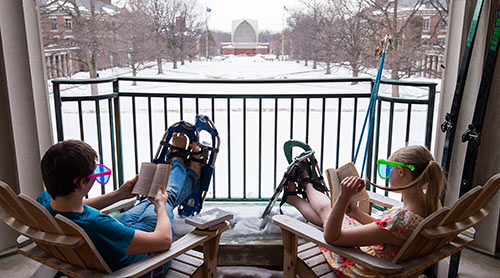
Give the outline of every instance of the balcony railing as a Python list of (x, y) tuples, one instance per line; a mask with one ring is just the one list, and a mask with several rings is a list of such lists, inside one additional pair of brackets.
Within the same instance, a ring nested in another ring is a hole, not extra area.
[[(287, 164), (283, 154), (279, 150), (285, 141), (292, 138), (306, 142), (315, 150), (320, 167), (336, 167), (352, 160), (359, 137), (374, 80), (369, 78), (304, 79), (265, 80), (197, 80), (119, 77), (113, 78), (74, 80), (53, 80), (55, 120), (58, 141), (71, 138), (88, 141), (97, 149), (101, 163), (110, 163), (113, 170), (113, 189), (124, 182), (124, 177), (129, 177), (138, 172), (141, 161), (151, 161), (158, 143), (168, 126), (179, 120), (191, 121), (199, 113), (207, 115), (214, 121), (221, 137), (221, 148), (212, 185), (206, 200), (227, 201), (264, 201), (269, 200)], [(376, 118), (373, 137), (368, 152), (366, 175), (376, 181), (375, 162), (379, 155), (387, 156), (393, 151), (408, 142), (421, 144), (430, 148), (431, 144), (436, 84), (428, 82), (415, 82), (383, 80), (382, 86), (399, 86), (402, 92), (406, 89), (425, 91), (427, 96), (413, 99), (392, 97), (380, 95), (377, 99)], [(106, 83), (113, 86), (108, 93), (91, 96), (61, 96), (61, 86), (71, 86)], [(295, 93), (276, 93), (276, 88), (285, 84), (324, 85), (326, 89)], [(207, 84), (207, 91), (220, 91), (212, 93), (171, 92), (171, 84), (182, 83), (191, 86), (198, 83)], [(126, 82), (137, 82), (133, 92), (122, 91), (121, 86)], [(223, 86), (238, 88), (239, 93), (224, 93)], [(148, 92), (149, 87), (140, 84), (161, 83), (160, 87)], [(249, 88), (259, 93), (241, 93), (241, 88)], [(354, 92), (342, 92), (345, 86), (354, 88)], [(106, 188), (101, 186), (101, 194), (106, 193)]]

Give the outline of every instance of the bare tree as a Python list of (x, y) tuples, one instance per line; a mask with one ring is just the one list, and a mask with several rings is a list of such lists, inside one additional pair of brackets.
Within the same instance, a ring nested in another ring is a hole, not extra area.
[[(122, 50), (121, 51), (126, 53), (128, 59), (128, 63), (131, 68), (133, 77), (136, 77), (139, 70), (145, 67), (147, 62), (154, 58), (153, 51), (155, 44), (151, 43), (155, 35), (149, 32), (150, 28), (148, 17), (141, 8), (143, 2), (139, 0), (131, 0), (128, 4), (127, 9), (123, 9), (116, 17), (119, 26), (117, 39), (118, 43), (115, 45)], [(132, 85), (136, 85), (135, 80)]]
[(72, 27), (72, 36), (64, 39), (67, 44), (72, 45), (78, 48), (79, 58), (80, 62), (85, 65), (89, 72), (90, 78), (96, 78), (100, 60), (102, 66), (106, 66), (108, 62), (104, 62), (108, 57), (112, 36), (113, 16), (119, 10), (103, 2), (95, 0), (82, 1), (72, 0), (50, 0), (41, 5), (42, 15), (57, 13), (61, 13), (67, 16), (71, 17)]
[[(376, 37), (383, 38), (386, 33), (391, 33), (393, 40), (393, 50), (389, 52), (386, 64), (391, 70), (391, 79), (399, 80), (404, 73), (404, 69), (416, 64), (421, 50), (421, 39), (419, 33), (423, 29), (419, 27), (421, 23), (419, 16), (419, 10), (424, 6), (424, 0), (409, 1), (405, 1), (405, 10), (400, 12), (399, 5), (404, 0), (366, 0), (366, 3), (370, 6), (371, 12), (366, 14), (366, 18), (370, 23), (373, 28), (373, 31)], [(393, 86), (393, 96), (398, 98), (399, 92), (397, 86)]]
[(337, 41), (333, 44), (336, 48), (332, 50), (331, 56), (336, 56), (338, 63), (350, 69), (353, 77), (358, 77), (360, 72), (366, 67), (373, 66), (373, 36), (373, 32), (369, 25), (369, 22), (364, 18), (367, 11), (367, 7), (364, 0), (329, 0), (328, 12), (327, 21), (328, 19), (330, 28), (335, 31), (332, 37)]

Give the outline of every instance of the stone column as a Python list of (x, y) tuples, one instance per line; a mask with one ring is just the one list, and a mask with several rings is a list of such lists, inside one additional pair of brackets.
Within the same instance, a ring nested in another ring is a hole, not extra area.
[[(38, 8), (35, 0), (25, 0), (23, 1), (1, 1), (0, 6), (0, 127), (2, 131), (0, 138), (0, 157), (4, 160), (0, 164), (0, 179), (10, 185), (15, 192), (21, 192), (35, 198), (43, 189), (40, 170), (41, 153), (45, 151), (52, 142), (48, 110), (47, 93), (44, 73), (40, 31), (39, 31)], [(15, 245), (17, 234), (0, 221), (0, 233), (2, 237), (0, 244), (0, 249)], [(29, 31), (24, 27), (28, 25)]]

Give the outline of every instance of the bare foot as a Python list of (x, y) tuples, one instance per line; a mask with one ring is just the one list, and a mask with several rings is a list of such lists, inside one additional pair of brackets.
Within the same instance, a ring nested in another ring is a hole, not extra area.
[[(195, 161), (191, 161), (190, 163), (190, 167), (196, 174), (198, 178), (198, 180), (201, 176), (201, 168), (200, 163)], [(192, 152), (197, 152), (201, 151), (201, 148), (194, 142), (190, 144), (190, 146), (192, 150)], [(193, 157), (198, 159), (200, 158), (200, 154), (196, 154), (198, 155), (193, 155)]]
[(186, 136), (182, 133), (174, 133), (172, 136), (172, 145), (179, 148), (185, 149), (187, 144), (187, 140)]
[[(174, 133), (172, 136), (172, 146), (183, 149), (186, 149), (187, 140), (186, 136), (182, 133)], [(185, 163), (183, 158), (176, 156), (178, 157), (173, 157), (172, 160), (179, 160)]]

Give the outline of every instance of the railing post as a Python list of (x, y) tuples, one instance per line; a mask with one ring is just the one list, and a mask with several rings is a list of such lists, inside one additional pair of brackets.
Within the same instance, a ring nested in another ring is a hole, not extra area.
[(56, 121), (57, 137), (59, 142), (64, 140), (63, 130), (62, 115), (62, 106), (60, 92), (60, 84), (55, 80), (52, 81), (53, 85), (54, 106)]
[(431, 146), (433, 123), (434, 108), (435, 100), (436, 88), (436, 84), (431, 84), (429, 87), (428, 107), (426, 125), (426, 130), (425, 145), (429, 150)]
[(114, 99), (114, 118), (116, 129), (115, 128), (116, 146), (116, 151), (118, 172), (118, 180), (120, 185), (124, 183), (123, 166), (122, 142), (121, 131), (120, 105), (119, 98), (119, 80), (115, 79), (113, 82), (113, 92), (118, 95)]

